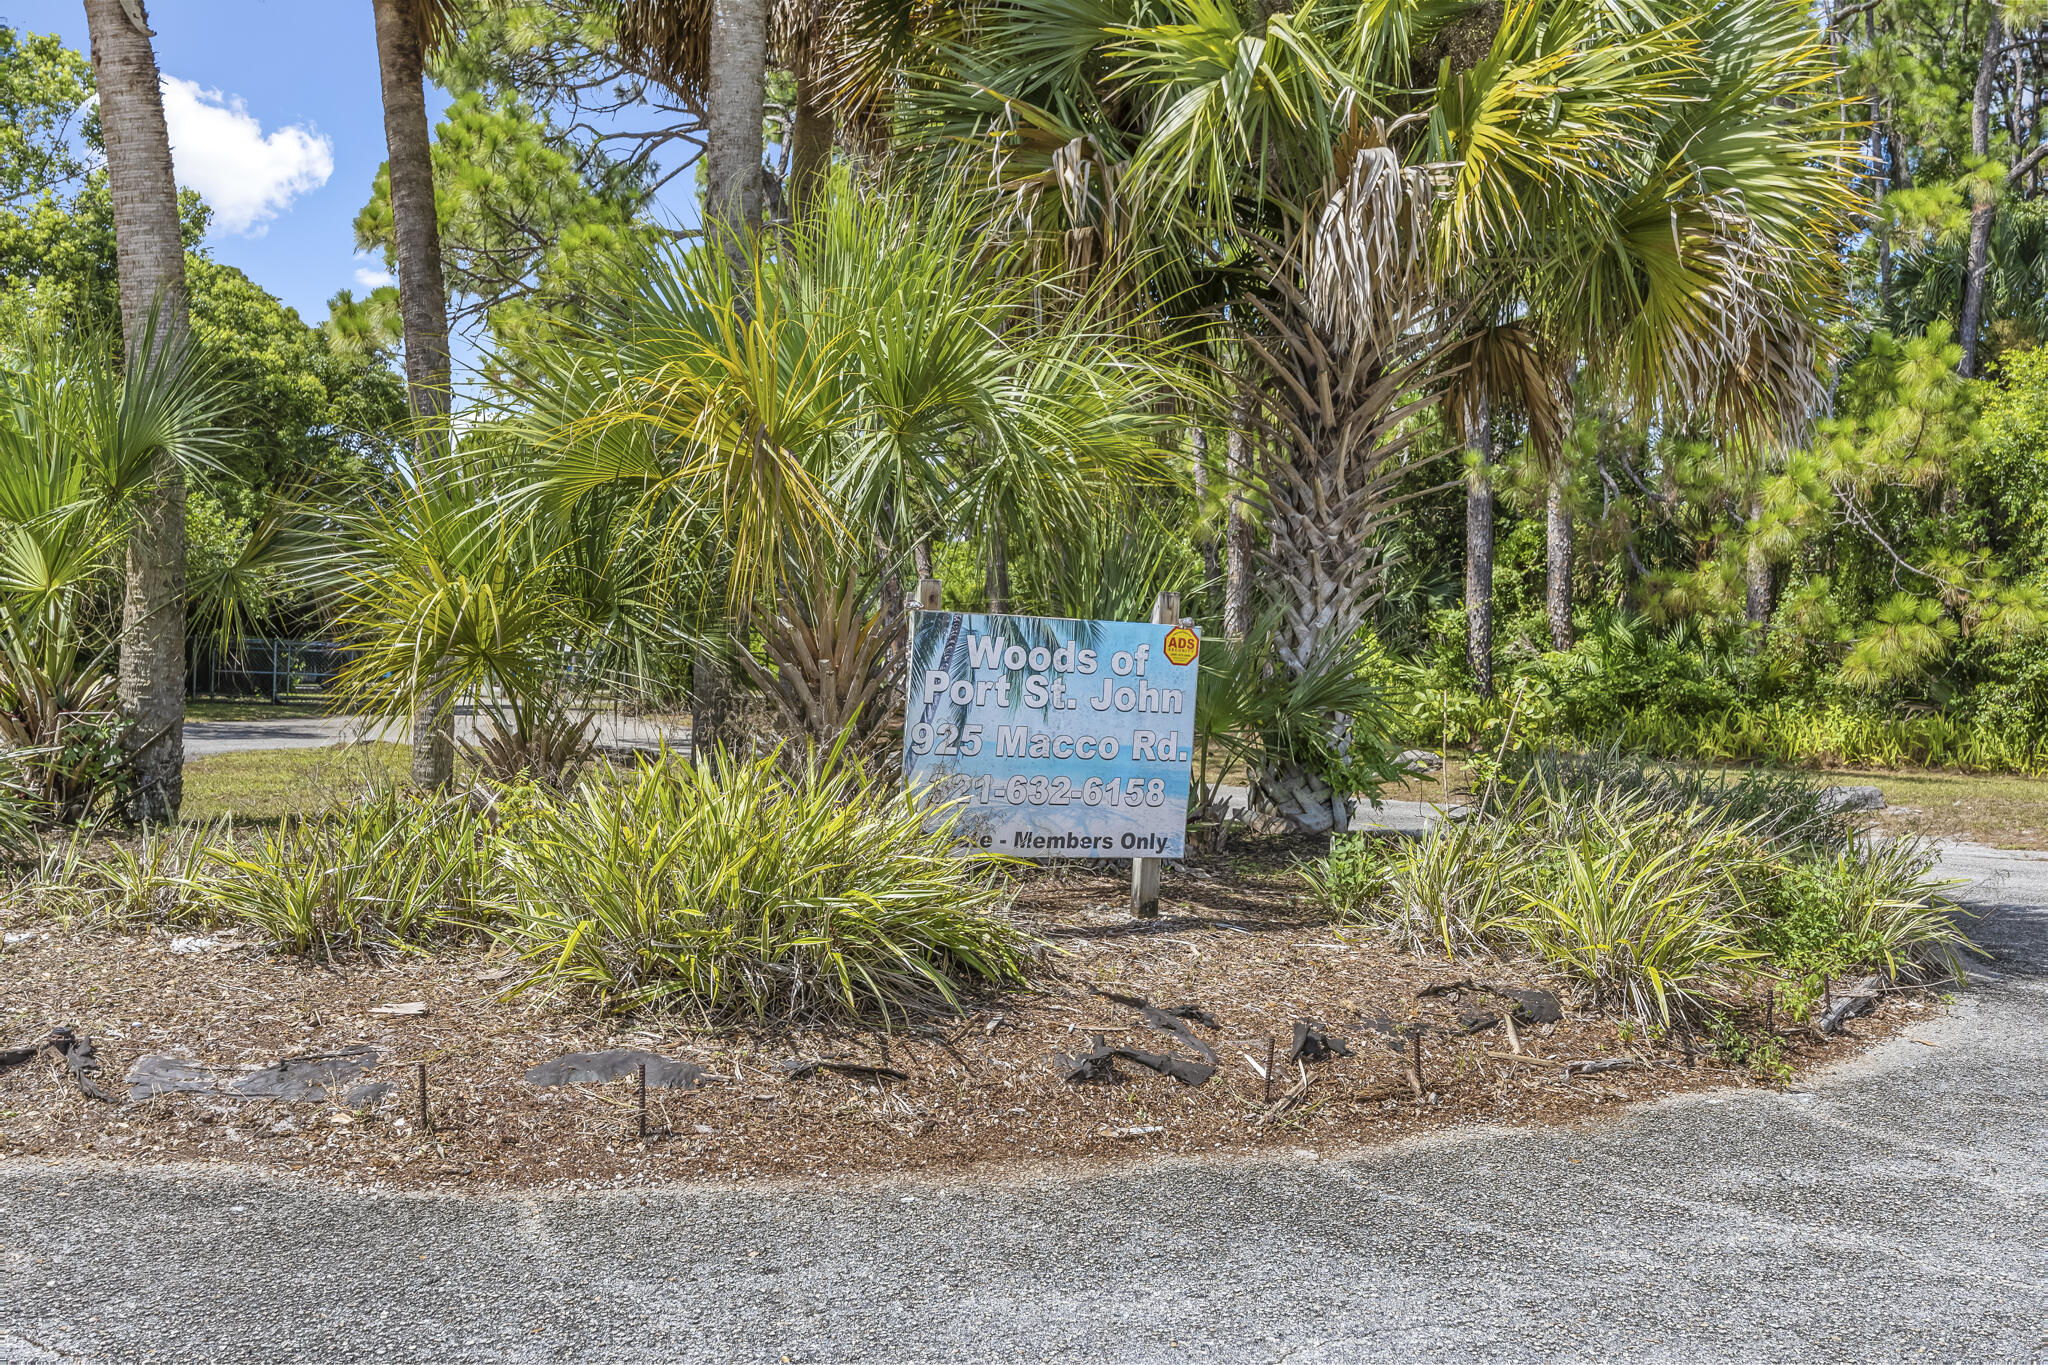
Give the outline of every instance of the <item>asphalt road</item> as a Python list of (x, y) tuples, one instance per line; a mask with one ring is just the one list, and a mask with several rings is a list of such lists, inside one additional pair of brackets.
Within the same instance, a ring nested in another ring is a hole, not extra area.
[(0, 1167), (0, 1360), (465, 1361), (789, 1361), (1918, 1360), (2048, 1360), (2048, 1072), (2048, 860), (1963, 847), (1950, 854), (1999, 956), (1941, 1016), (1791, 1095), (1749, 1090), (1658, 1104), (1600, 1130), (1474, 1133), (1338, 1160), (1154, 1166), (1008, 1186), (686, 1191), (547, 1198), (372, 1197), (215, 1174), (126, 1173), (18, 1162)]
[[(184, 726), (184, 752), (188, 759), (242, 751), (327, 747), (369, 739), (405, 744), (411, 743), (410, 728), (396, 722), (379, 722), (367, 717), (350, 715), (273, 719), (258, 714), (245, 720), (187, 720)], [(653, 722), (598, 713), (595, 735), (601, 745), (655, 747), (665, 739), (673, 746), (688, 751), (688, 727), (666, 728)], [(459, 707), (455, 729), (459, 740), (474, 740), (479, 723), (471, 707)]]

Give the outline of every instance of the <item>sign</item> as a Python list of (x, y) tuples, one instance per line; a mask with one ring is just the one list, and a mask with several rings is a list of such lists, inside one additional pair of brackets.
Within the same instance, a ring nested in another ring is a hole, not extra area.
[(904, 768), (908, 785), (931, 801), (959, 803), (963, 834), (984, 849), (1017, 857), (1180, 857), (1183, 851), (1192, 751), (1200, 635), (1186, 626), (925, 611), (916, 616), (907, 684)]

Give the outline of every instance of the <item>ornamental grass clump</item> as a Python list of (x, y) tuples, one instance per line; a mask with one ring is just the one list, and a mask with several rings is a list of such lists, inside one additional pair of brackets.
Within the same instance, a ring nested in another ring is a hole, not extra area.
[(1405, 950), (1442, 953), (1449, 958), (1502, 945), (1514, 903), (1513, 888), (1528, 857), (1520, 829), (1512, 823), (1484, 820), (1444, 820), (1417, 839), (1389, 841), (1367, 834), (1333, 838), (1330, 857), (1307, 871), (1311, 884), (1343, 923), (1374, 926), (1386, 930)]
[(1712, 812), (1697, 808), (1676, 814), (1656, 811), (1640, 798), (1605, 797), (1569, 811), (1546, 808), (1559, 816), (1516, 896), (1520, 903), (1508, 923), (1513, 936), (1589, 990), (1596, 1005), (1616, 1010), (1646, 1024), (1669, 1025), (1676, 1015), (1701, 1007), (1743, 967), (1761, 957), (1745, 933), (1745, 883), (1759, 862), (1758, 846), (1743, 828), (1720, 825)]
[(502, 892), (497, 850), (513, 841), (538, 802), (528, 790), (513, 788), (491, 793), (385, 793), (321, 817), (293, 823), (244, 841), (225, 839), (207, 849), (212, 866), (201, 883), (202, 893), (218, 919), (251, 927), (287, 952), (331, 954), (339, 950), (418, 950), (483, 929)]
[(1353, 835), (1333, 841), (1331, 855), (1308, 870), (1309, 882), (1340, 922), (1380, 926), (1411, 951), (1529, 953), (1581, 986), (1595, 1004), (1661, 1029), (1739, 1001), (1761, 976), (1785, 998), (1817, 996), (1828, 977), (1867, 971), (1906, 981), (1960, 976), (1964, 954), (1975, 952), (1922, 844), (1866, 838), (1852, 817), (1830, 808), (1816, 784), (1793, 775), (1751, 774), (1732, 781), (1671, 770), (1616, 754), (1543, 751), (1509, 760), (1468, 817), (1442, 820), (1412, 841)]
[(662, 760), (604, 784), (592, 782), (539, 816), (502, 858), (510, 886), (499, 934), (517, 947), (530, 972), (522, 986), (585, 995), (611, 1011), (679, 1005), (713, 1018), (881, 1013), (954, 1006), (962, 990), (1023, 983), (1034, 942), (997, 912), (1007, 898), (996, 859), (963, 855), (952, 819), (938, 820), (840, 754), (812, 752), (796, 762), (780, 752), (752, 762)]

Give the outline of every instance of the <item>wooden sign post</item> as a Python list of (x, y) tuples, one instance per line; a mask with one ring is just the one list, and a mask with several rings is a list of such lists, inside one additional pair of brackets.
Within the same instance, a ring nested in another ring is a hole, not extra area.
[[(1156, 918), (1159, 914), (1161, 859), (1140, 857), (1132, 859), (1131, 912), (1137, 918)], [(1156, 597), (1151, 616), (1152, 624), (1172, 624), (1178, 620), (1180, 612), (1180, 595), (1176, 592), (1161, 592)]]

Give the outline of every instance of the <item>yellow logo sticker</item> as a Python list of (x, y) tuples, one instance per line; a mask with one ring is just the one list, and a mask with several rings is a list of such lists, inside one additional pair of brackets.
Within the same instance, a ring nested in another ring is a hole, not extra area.
[(1184, 666), (1197, 657), (1200, 645), (1200, 637), (1192, 630), (1184, 626), (1179, 626), (1170, 631), (1165, 638), (1163, 651), (1170, 662), (1177, 666)]

